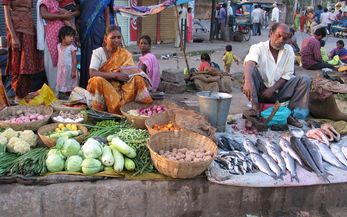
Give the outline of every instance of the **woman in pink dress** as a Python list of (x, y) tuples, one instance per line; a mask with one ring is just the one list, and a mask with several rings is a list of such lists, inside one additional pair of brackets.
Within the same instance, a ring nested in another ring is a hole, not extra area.
[(152, 86), (150, 89), (151, 91), (155, 91), (158, 89), (160, 82), (160, 69), (159, 64), (155, 55), (150, 52), (151, 44), (151, 38), (147, 35), (140, 37), (138, 41), (138, 46), (142, 54), (142, 55), (139, 59), (138, 67), (140, 68), (147, 74), (151, 81)]
[(188, 42), (192, 42), (193, 40), (193, 21), (192, 8), (190, 7), (188, 7), (188, 12), (187, 19), (188, 17), (187, 23), (188, 23), (187, 25), (188, 29), (187, 34), (187, 40)]
[(73, 12), (62, 12), (59, 8), (59, 2), (56, 0), (38, 0), (39, 8), (39, 19), (44, 19), (44, 35), (45, 39), (44, 56), (44, 64), (47, 78), (49, 85), (52, 89), (56, 88), (57, 69), (58, 57), (58, 51), (57, 47), (58, 43), (58, 35), (59, 31), (64, 25), (64, 20), (71, 20), (74, 14)]

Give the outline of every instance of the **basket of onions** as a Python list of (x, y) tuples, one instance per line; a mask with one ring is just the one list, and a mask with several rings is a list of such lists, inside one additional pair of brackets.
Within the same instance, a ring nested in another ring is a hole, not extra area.
[(177, 107), (176, 106), (176, 104), (166, 101), (155, 101), (151, 104), (142, 104), (134, 102), (131, 102), (124, 105), (120, 108), (122, 115), (124, 115), (131, 124), (136, 128), (144, 129), (146, 128), (145, 121), (148, 117), (158, 114), (159, 114), (171, 108)]
[(27, 130), (31, 130), (35, 131), (48, 122), (53, 113), (53, 108), (46, 106), (11, 106), (6, 108), (0, 112), (0, 128), (11, 128), (17, 131)]

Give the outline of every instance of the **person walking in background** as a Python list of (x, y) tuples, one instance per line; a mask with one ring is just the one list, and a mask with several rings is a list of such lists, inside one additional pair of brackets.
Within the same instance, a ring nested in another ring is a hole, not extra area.
[[(64, 20), (70, 20), (74, 14), (73, 12), (61, 12), (59, 9), (59, 2), (55, 0), (39, 0), (37, 3), (39, 8), (38, 19), (38, 25), (42, 25), (45, 23), (43, 32), (39, 33), (44, 36), (44, 64), (47, 78), (49, 86), (53, 89), (57, 88), (56, 87), (57, 74), (58, 52), (57, 46), (58, 44), (58, 35), (59, 31), (64, 25)], [(38, 40), (42, 40), (40, 36), (38, 36)], [(40, 41), (37, 42), (40, 43)]]
[(227, 9), (226, 11), (227, 6), (226, 3), (223, 3), (221, 8), (220, 9), (218, 19), (217, 36), (218, 38), (216, 39), (220, 39), (219, 34), (220, 36), (221, 32), (222, 27), (225, 27), (227, 18)]
[(139, 58), (138, 67), (139, 68), (146, 73), (151, 81), (152, 86), (148, 90), (155, 91), (159, 88), (160, 82), (160, 67), (158, 61), (156, 57), (152, 52), (151, 54), (151, 38), (147, 35), (143, 35), (138, 41), (138, 46), (141, 52), (142, 56)]
[(43, 57), (36, 48), (36, 31), (32, 14), (33, 0), (3, 0), (2, 3), (4, 7), (4, 12), (7, 30), (7, 39), (9, 43), (8, 55), (6, 71), (6, 75), (12, 75), (12, 81), (11, 85), (15, 93), (17, 98), (24, 98), (30, 91), (33, 75), (44, 71)]
[(299, 10), (295, 10), (297, 11), (295, 12), (293, 20), (294, 20), (294, 29), (295, 31), (299, 31), (300, 25), (300, 14)]
[(81, 53), (81, 61), (80, 84), (81, 87), (86, 87), (88, 82), (89, 76), (89, 70), (90, 62), (92, 55), (92, 51), (102, 46), (106, 29), (111, 25), (114, 24), (115, 18), (113, 7), (113, 1), (109, 0), (80, 0), (80, 31)]
[(192, 42), (193, 40), (193, 19), (192, 8), (190, 7), (188, 7), (187, 22), (187, 42)]
[(72, 27), (68, 26), (65, 26), (60, 29), (59, 34), (58, 54), (57, 75), (57, 84), (56, 88), (59, 93), (61, 99), (67, 99), (73, 89), (78, 86), (77, 63), (76, 52), (77, 48), (74, 45), (74, 39), (76, 35), (76, 31)]
[(300, 21), (300, 31), (303, 32), (305, 31), (306, 20), (307, 20), (306, 16), (305, 11), (303, 11), (301, 12)]
[(321, 18), (321, 14), (323, 13), (323, 7), (319, 4), (318, 3), (317, 8), (314, 13), (314, 18), (317, 24), (320, 24), (321, 20), (320, 22)]
[(255, 9), (253, 10), (251, 15), (252, 27), (253, 36), (259, 35), (260, 36), (261, 34), (260, 27), (262, 19), (262, 11), (259, 7), (259, 5), (255, 5), (254, 7)]
[[(176, 32), (175, 47), (177, 48), (183, 46), (183, 40), (181, 43), (181, 37), (182, 35), (182, 41), (183, 39), (184, 41), (187, 28), (185, 25), (187, 24), (187, 11), (186, 6), (185, 8), (183, 4), (181, 4), (179, 9), (178, 10), (179, 23), (178, 27), (179, 29), (176, 28)], [(180, 33), (181, 31), (181, 34)]]
[(273, 6), (271, 20), (273, 23), (278, 23), (280, 19), (280, 12), (278, 7), (276, 3), (274, 3)]
[(232, 51), (232, 47), (231, 45), (227, 45), (225, 49), (226, 51), (223, 56), (224, 68), (224, 72), (226, 73), (230, 73), (230, 68), (233, 62), (236, 61), (237, 65), (239, 65), (240, 61), (240, 59), (236, 56), (234, 55)]

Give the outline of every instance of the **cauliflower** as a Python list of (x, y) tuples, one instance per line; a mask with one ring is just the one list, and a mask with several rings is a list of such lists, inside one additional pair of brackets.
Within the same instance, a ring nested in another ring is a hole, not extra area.
[(6, 145), (8, 141), (8, 139), (4, 136), (0, 134), (0, 145)]
[(19, 137), (17, 137), (27, 142), (30, 146), (31, 147), (32, 147), (36, 146), (37, 142), (37, 136), (33, 131), (29, 130), (24, 130), (19, 133)]
[(7, 149), (11, 152), (16, 153), (23, 154), (29, 151), (30, 149), (30, 145), (25, 141), (19, 138), (15, 137), (14, 137), (10, 139), (7, 145)]
[(12, 138), (13, 137), (18, 137), (18, 132), (13, 130), (12, 128), (9, 128), (7, 129), (3, 132), (0, 134), (8, 139), (8, 140)]

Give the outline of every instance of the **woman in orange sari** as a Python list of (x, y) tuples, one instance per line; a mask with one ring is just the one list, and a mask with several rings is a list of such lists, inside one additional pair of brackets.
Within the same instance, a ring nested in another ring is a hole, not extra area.
[(124, 67), (134, 66), (134, 64), (131, 53), (122, 47), (122, 41), (121, 34), (118, 27), (114, 26), (110, 26), (106, 31), (106, 34), (104, 38), (104, 46), (94, 50), (93, 52), (89, 69), (90, 77), (87, 88), (88, 92), (92, 95), (92, 101), (91, 105), (92, 109), (103, 111), (106, 108), (108, 112), (120, 114), (120, 108), (122, 105), (132, 101), (136, 101), (142, 103), (150, 103), (153, 101), (147, 88), (149, 84), (145, 78), (140, 75), (132, 75), (123, 71)]

